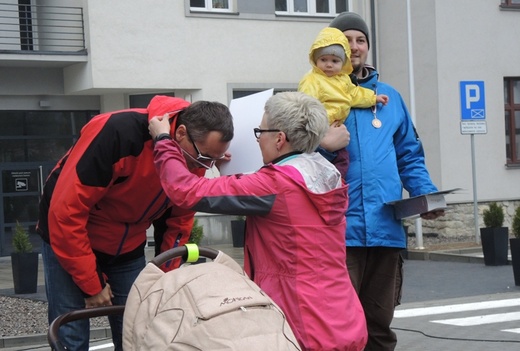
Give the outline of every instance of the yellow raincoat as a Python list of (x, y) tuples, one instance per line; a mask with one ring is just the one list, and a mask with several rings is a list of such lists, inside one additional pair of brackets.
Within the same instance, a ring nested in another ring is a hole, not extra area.
[[(349, 75), (353, 70), (350, 59), (351, 51), (348, 41), (344, 34), (337, 28), (325, 27), (318, 35), (311, 47), (309, 54), (309, 58), (312, 68), (302, 79), (299, 84), (298, 90), (314, 97), (321, 101), (326, 108), (330, 124), (336, 121), (343, 123), (348, 115), (351, 107), (366, 108), (376, 105), (376, 95), (374, 91), (354, 85), (350, 79)], [(329, 77), (315, 65), (314, 54), (315, 50), (334, 44), (339, 44), (345, 48), (346, 58), (340, 74)]]

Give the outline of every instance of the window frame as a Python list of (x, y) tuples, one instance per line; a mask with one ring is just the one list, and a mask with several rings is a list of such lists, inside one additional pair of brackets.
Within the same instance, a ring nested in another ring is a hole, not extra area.
[(511, 2), (514, 0), (501, 0), (500, 6), (501, 8), (516, 9), (520, 9), (520, 3), (515, 3)]
[[(326, 12), (320, 13), (316, 12), (316, 0), (307, 0), (307, 6), (308, 12), (300, 12), (294, 11), (294, 4), (295, 0), (286, 0), (286, 5), (287, 11), (279, 11), (275, 10), (275, 14), (278, 15), (303, 16), (322, 16), (320, 17), (327, 16), (325, 17), (332, 16), (336, 16), (338, 12), (336, 10), (336, 0), (328, 0), (329, 6), (329, 12), (325, 13)], [(345, 0), (346, 12), (351, 8), (351, 0)]]
[(190, 1), (190, 11), (198, 12), (213, 12), (228, 13), (235, 12), (236, 6), (236, 0), (228, 0), (228, 8), (223, 8), (213, 7), (214, 3), (214, 1), (219, 1), (217, 0), (204, 0), (205, 4), (205, 7), (195, 7), (191, 6), (191, 0)]
[(297, 83), (237, 83), (228, 83), (227, 87), (228, 105), (231, 104), (232, 99), (243, 97), (252, 94), (260, 92), (271, 89), (275, 89), (273, 94), (280, 92), (287, 91), (297, 91), (298, 87)]
[[(504, 77), (504, 107), (505, 137), (509, 144), (506, 143), (506, 162), (508, 166), (513, 166), (517, 167), (520, 166), (520, 151), (517, 147), (517, 142), (520, 146), (520, 131), (518, 134), (516, 130), (520, 130), (520, 125), (517, 126), (515, 122), (515, 112), (520, 114), (520, 101), (514, 102), (514, 83), (520, 84), (520, 77)], [(509, 135), (506, 134), (509, 129)]]

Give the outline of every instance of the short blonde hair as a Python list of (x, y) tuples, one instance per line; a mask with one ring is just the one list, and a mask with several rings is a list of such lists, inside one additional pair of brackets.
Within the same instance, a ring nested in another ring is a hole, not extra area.
[(265, 105), (266, 120), (268, 129), (278, 129), (282, 131), (286, 134), (288, 140), (295, 151), (300, 151), (306, 153), (314, 152), (327, 131), (329, 127), (326, 110), (320, 101), (315, 98), (301, 92), (281, 92), (269, 98)]

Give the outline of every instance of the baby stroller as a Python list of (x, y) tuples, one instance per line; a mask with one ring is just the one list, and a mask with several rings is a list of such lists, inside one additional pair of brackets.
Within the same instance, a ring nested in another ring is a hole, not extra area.
[[(301, 350), (280, 308), (253, 282), (249, 279), (238, 263), (221, 251), (191, 244), (167, 251), (151, 260), (141, 272), (132, 287), (125, 306), (113, 306), (73, 311), (58, 317), (51, 323), (48, 333), (48, 342), (53, 350), (65, 350), (58, 337), (59, 326), (74, 320), (116, 314), (123, 314), (123, 347), (124, 351), (143, 350), (258, 350)], [(188, 263), (165, 274), (159, 267), (169, 260), (180, 256)], [(199, 254), (212, 260), (201, 264), (188, 264), (198, 260)]]

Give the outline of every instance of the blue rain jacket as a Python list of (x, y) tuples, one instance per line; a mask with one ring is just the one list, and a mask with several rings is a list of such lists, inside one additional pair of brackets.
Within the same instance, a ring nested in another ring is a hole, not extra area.
[(382, 124), (380, 128), (376, 128), (371, 124), (374, 117), (372, 108), (361, 109), (353, 108), (345, 122), (351, 138), (347, 149), (350, 155), (350, 164), (345, 180), (349, 185), (349, 204), (347, 216), (346, 245), (350, 247), (373, 247), (377, 246), (401, 248), (405, 248), (407, 240), (400, 220), (395, 219), (392, 207), (384, 203), (402, 198), (403, 186), (409, 193), (411, 197), (437, 191), (425, 166), (424, 151), (402, 97), (393, 87), (378, 81), (378, 72), (370, 68), (370, 74), (365, 78), (358, 81), (361, 86), (375, 90), (377, 94), (385, 94), (389, 96), (389, 103), (385, 106), (379, 103), (376, 107), (376, 115)]

